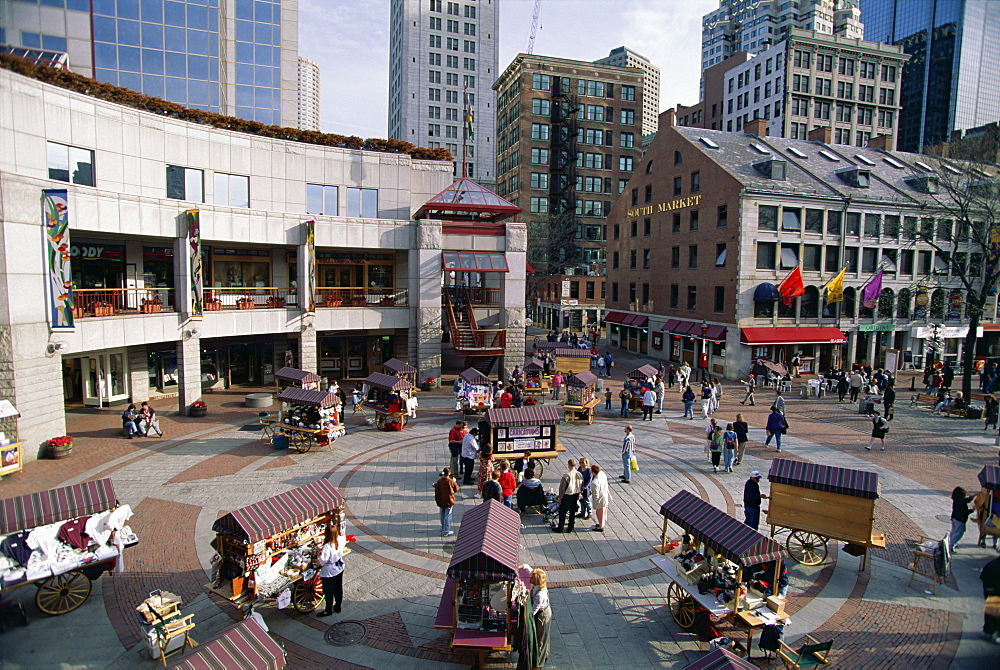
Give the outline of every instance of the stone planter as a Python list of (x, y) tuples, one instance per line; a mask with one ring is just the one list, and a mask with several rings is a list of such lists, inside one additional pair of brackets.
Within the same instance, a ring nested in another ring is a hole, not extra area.
[(189, 412), (189, 416), (194, 417), (205, 417), (207, 414), (207, 407), (191, 407)]
[(95, 317), (99, 317), (114, 316), (114, 308), (110, 306), (99, 306), (95, 305), (93, 308), (93, 312)]
[(50, 459), (58, 460), (69, 457), (72, 453), (74, 444), (72, 442), (66, 445), (60, 446), (47, 445), (47, 454)]

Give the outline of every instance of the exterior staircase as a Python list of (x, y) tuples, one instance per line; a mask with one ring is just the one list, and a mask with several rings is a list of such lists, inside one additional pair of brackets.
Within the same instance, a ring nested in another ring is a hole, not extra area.
[(459, 291), (457, 300), (449, 291), (444, 296), (444, 309), (453, 346), (457, 353), (466, 356), (466, 367), (473, 367), (488, 375), (499, 358), (504, 353), (506, 341), (506, 331), (502, 329), (482, 329), (477, 324), (473, 308), (468, 295)]

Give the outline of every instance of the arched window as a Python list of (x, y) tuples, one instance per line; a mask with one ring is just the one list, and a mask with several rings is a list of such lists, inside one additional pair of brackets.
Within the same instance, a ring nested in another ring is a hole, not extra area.
[(675, 151), (674, 154), (674, 165), (681, 164), (683, 161), (682, 155), (680, 151)]
[(769, 301), (754, 301), (754, 317), (761, 318), (771, 318), (774, 314), (774, 308), (775, 302)]
[(859, 289), (858, 306), (858, 318), (874, 318), (875, 309), (864, 305), (864, 288)]
[(957, 320), (961, 319), (964, 300), (963, 293), (960, 289), (952, 289), (949, 296), (949, 302), (947, 310), (947, 320)]
[(800, 299), (800, 317), (804, 319), (814, 319), (818, 317), (819, 301), (819, 292), (816, 286), (807, 286), (803, 295)]
[(909, 319), (910, 317), (912, 300), (911, 290), (905, 288), (900, 290), (897, 301), (896, 317), (902, 319)]
[(827, 303), (824, 297), (822, 305), (822, 318), (837, 318), (839, 311), (842, 307), (842, 301), (831, 303)]
[(882, 319), (892, 319), (895, 305), (895, 296), (894, 291), (890, 288), (884, 288), (879, 297), (878, 302), (878, 317)]
[(930, 308), (930, 316), (934, 319), (943, 319), (945, 315), (947, 300), (947, 293), (945, 289), (941, 289), (939, 288), (932, 293)]
[(798, 304), (801, 298), (794, 298), (790, 305), (786, 305), (782, 299), (777, 302), (778, 311), (777, 316), (780, 318), (794, 318), (798, 313)]
[(852, 287), (848, 287), (844, 289), (844, 298), (842, 302), (843, 317), (852, 318), (856, 315), (855, 314), (857, 300), (856, 299), (856, 289)]

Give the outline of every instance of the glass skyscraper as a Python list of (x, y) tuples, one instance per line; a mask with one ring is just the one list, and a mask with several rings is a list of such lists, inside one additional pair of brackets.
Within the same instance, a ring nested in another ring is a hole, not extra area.
[(952, 131), (980, 126), (1000, 119), (1000, 3), (995, 0), (859, 0), (866, 39), (900, 45), (911, 58), (903, 70), (898, 146), (899, 150), (919, 152), (926, 146), (948, 141)]
[(111, 84), (122, 86), (193, 108), (232, 115), (268, 124), (295, 126), (297, 122), (297, 0), (36, 0), (0, 0), (0, 40), (7, 44), (67, 52), (71, 70)]

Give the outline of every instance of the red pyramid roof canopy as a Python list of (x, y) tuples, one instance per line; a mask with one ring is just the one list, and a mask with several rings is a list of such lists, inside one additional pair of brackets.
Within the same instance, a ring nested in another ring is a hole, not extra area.
[(435, 196), (421, 207), (414, 216), (415, 219), (430, 218), (455, 221), (476, 221), (495, 223), (511, 217), (521, 212), (520, 208), (470, 179), (463, 177)]

